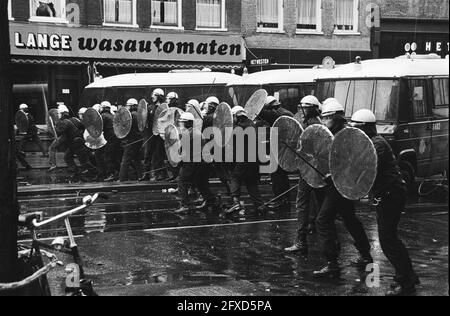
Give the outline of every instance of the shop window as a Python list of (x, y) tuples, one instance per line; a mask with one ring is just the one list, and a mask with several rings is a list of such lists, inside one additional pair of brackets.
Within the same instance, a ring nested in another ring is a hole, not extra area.
[(413, 115), (414, 119), (421, 119), (429, 117), (427, 97), (425, 84), (424, 80), (410, 80), (410, 89), (411, 97), (413, 108)]
[(319, 32), (322, 30), (321, 15), (321, 0), (297, 0), (297, 30), (301, 32), (308, 32), (315, 31)]
[(182, 0), (162, 0), (160, 1), (151, 1), (151, 14), (152, 26), (162, 27), (182, 27), (181, 19), (182, 15), (181, 13), (182, 7)]
[(449, 79), (434, 79), (433, 82), (434, 104), (433, 105), (433, 116), (436, 118), (449, 119)]
[(257, 23), (258, 31), (266, 32), (270, 31), (281, 32), (283, 31), (283, 0), (257, 0)]
[(30, 21), (37, 22), (46, 22), (67, 23), (66, 14), (66, 0), (30, 0)]
[(225, 19), (226, 21), (225, 6), (225, 0), (197, 0), (196, 7), (197, 29), (208, 29), (225, 30), (226, 26)]
[(358, 32), (358, 27), (359, 5), (359, 0), (336, 0), (335, 14), (336, 16), (335, 33), (353, 33)]
[(104, 0), (104, 25), (121, 26), (126, 26), (137, 27), (136, 16), (136, 0)]

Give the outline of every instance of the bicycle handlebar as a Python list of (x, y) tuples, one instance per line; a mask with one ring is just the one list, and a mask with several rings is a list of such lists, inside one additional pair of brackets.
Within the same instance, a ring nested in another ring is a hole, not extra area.
[(46, 220), (39, 222), (35, 219), (31, 222), (34, 228), (39, 228), (58, 221), (63, 220), (84, 210), (88, 207), (95, 203), (97, 199), (108, 199), (108, 195), (100, 193), (97, 193), (92, 196), (89, 195), (83, 198), (83, 205), (80, 206), (68, 211), (55, 216)]

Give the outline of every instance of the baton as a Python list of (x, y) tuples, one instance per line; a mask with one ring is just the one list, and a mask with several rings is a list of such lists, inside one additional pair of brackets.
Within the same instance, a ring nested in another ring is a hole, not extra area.
[(162, 171), (168, 169), (168, 167), (164, 167), (162, 168), (161, 168), (153, 170), (143, 173), (143, 175), (146, 175), (151, 173), (156, 172)]
[(278, 196), (273, 199), (269, 201), (262, 205), (265, 206), (266, 206), (274, 202), (280, 198), (288, 194), (299, 187), (299, 184), (297, 184), (297, 185), (291, 188), (287, 191)]
[(295, 150), (288, 144), (285, 142), (282, 143), (284, 144), (293, 152), (303, 161), (315, 171), (323, 178), (325, 179), (327, 177), (315, 167), (303, 157)]

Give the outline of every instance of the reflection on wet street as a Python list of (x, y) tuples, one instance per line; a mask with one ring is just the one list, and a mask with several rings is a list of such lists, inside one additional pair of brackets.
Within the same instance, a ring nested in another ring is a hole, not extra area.
[[(111, 198), (92, 207), (86, 213), (72, 217), (71, 222), (84, 259), (86, 272), (101, 295), (316, 295), (382, 295), (391, 282), (393, 270), (382, 253), (378, 240), (375, 214), (369, 210), (367, 200), (358, 204), (358, 215), (362, 220), (371, 240), (375, 260), (380, 265), (381, 287), (370, 288), (366, 286), (367, 275), (350, 266), (350, 261), (356, 258), (357, 254), (346, 231), (340, 222), (339, 227), (342, 246), (341, 261), (344, 271), (340, 281), (319, 282), (311, 277), (312, 272), (324, 263), (321, 258), (316, 234), (310, 236), (310, 253), (305, 257), (283, 253), (283, 248), (291, 245), (296, 235), (296, 211), (259, 214), (249, 212), (243, 216), (225, 219), (219, 217), (219, 210), (208, 213), (196, 212), (180, 216), (168, 210), (178, 208), (179, 202), (176, 195), (155, 191), (111, 194)], [(410, 200), (401, 227), (401, 235), (410, 250), (416, 268), (422, 280), (418, 295), (448, 295), (448, 201), (445, 194), (432, 196), (425, 200)], [(68, 194), (53, 196), (21, 198), (21, 212), (43, 212), (45, 219), (81, 204), (82, 195)], [(63, 268), (49, 274), (55, 294), (60, 293), (65, 277)], [(41, 237), (51, 241), (53, 237), (64, 235), (64, 228), (62, 223), (41, 232)], [(269, 187), (262, 187), (266, 200), (271, 196)], [(21, 238), (27, 239), (25, 231)], [(224, 197), (225, 204), (230, 202)]]

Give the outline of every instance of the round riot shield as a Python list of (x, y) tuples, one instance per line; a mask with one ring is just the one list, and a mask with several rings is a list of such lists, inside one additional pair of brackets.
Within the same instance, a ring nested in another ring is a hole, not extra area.
[(164, 140), (167, 157), (169, 162), (172, 167), (177, 167), (181, 161), (180, 151), (181, 147), (180, 134), (176, 126), (171, 124), (166, 127)]
[(345, 128), (336, 135), (331, 147), (330, 156), (330, 171), (336, 188), (342, 196), (350, 200), (358, 200), (368, 195), (375, 181), (377, 174), (377, 154), (374, 145), (368, 136), (358, 128)]
[(90, 149), (95, 150), (103, 148), (107, 143), (103, 133), (102, 134), (99, 138), (93, 138), (86, 129), (84, 133), (85, 146)]
[(83, 123), (86, 129), (93, 138), (99, 138), (101, 135), (103, 131), (103, 120), (101, 114), (96, 110), (92, 108), (89, 108), (83, 115)]
[(19, 110), (16, 114), (15, 116), (15, 120), (17, 128), (20, 134), (26, 134), (28, 131), (29, 126), (29, 122), (28, 117), (24, 111)]
[(171, 125), (177, 126), (177, 123), (181, 115), (184, 111), (178, 108), (169, 108), (161, 113), (159, 120), (158, 126), (159, 128), (159, 134), (164, 140), (165, 138), (165, 131), (168, 126)]
[(268, 94), (266, 90), (262, 89), (260, 89), (253, 94), (248, 101), (245, 106), (245, 110), (250, 120), (254, 121), (260, 113), (261, 111), (264, 107)]
[(143, 132), (145, 129), (147, 125), (148, 113), (148, 104), (146, 100), (144, 99), (142, 99), (139, 103), (137, 111), (137, 116), (138, 128), (140, 132)]
[(153, 128), (152, 130), (154, 135), (156, 136), (160, 134), (159, 131), (161, 129), (159, 126), (159, 119), (162, 113), (163, 112), (169, 108), (167, 104), (165, 103), (163, 103), (156, 108), (153, 119)]
[(277, 153), (275, 157), (279, 166), (286, 171), (290, 172), (294, 172), (298, 170), (296, 163), (297, 156), (296, 152), (299, 139), (303, 133), (303, 129), (299, 122), (292, 118), (283, 116), (276, 120), (271, 130), (270, 143), (272, 152)]
[(188, 104), (186, 108), (186, 112), (194, 115), (194, 129), (198, 131), (202, 131), (203, 125), (203, 118), (202, 116), (200, 107), (197, 107), (193, 105), (189, 104)]
[[(330, 173), (329, 160), (329, 155), (332, 143), (334, 138), (331, 132), (325, 126), (316, 124), (317, 125), (312, 125), (305, 129), (300, 138), (298, 143), (297, 150), (298, 155), (296, 160), (298, 168), (300, 171), (301, 176), (312, 188), (321, 188), (326, 186), (326, 183), (323, 177)], [(314, 170), (315, 167), (318, 170)]]
[(113, 124), (116, 137), (120, 139), (124, 139), (129, 133), (131, 131), (132, 123), (132, 117), (131, 113), (127, 108), (123, 107), (121, 107), (116, 114), (114, 118), (114, 122)]
[(226, 146), (233, 135), (233, 116), (231, 111), (231, 107), (225, 102), (219, 104), (213, 116), (213, 127), (220, 131), (222, 141), (218, 145), (222, 147)]
[(56, 139), (57, 137), (56, 128), (56, 124), (58, 121), (59, 120), (58, 115), (58, 110), (56, 109), (51, 109), (48, 111), (47, 120), (46, 118), (47, 128), (48, 132), (52, 134)]

